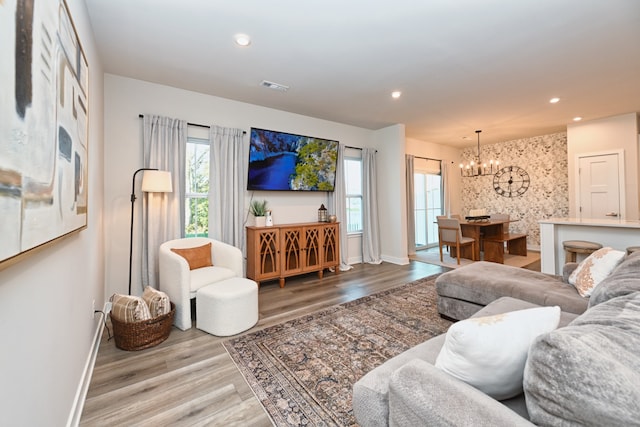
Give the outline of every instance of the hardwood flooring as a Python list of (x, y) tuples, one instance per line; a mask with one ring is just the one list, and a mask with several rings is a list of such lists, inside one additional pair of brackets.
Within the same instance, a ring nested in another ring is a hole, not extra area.
[[(125, 425), (172, 426), (271, 426), (269, 418), (222, 345), (225, 338), (219, 338), (194, 328), (183, 332), (174, 327), (168, 339), (156, 347), (136, 352), (129, 352), (117, 349), (104, 332), (80, 424), (84, 426), (121, 426)], [(332, 305), (352, 300), (427, 276), (449, 270), (439, 266), (413, 261), (408, 265), (402, 266), (386, 263), (378, 265), (361, 264), (348, 271), (337, 274), (326, 272), (322, 280), (313, 274), (287, 279), (285, 288), (279, 288), (277, 281), (263, 283), (259, 292), (259, 322), (248, 333), (304, 315)]]

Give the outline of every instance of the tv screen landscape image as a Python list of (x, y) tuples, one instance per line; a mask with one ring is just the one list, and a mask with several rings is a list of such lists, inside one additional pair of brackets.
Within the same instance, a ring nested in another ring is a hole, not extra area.
[(247, 190), (288, 191), (334, 191), (338, 149), (338, 141), (255, 128), (251, 128), (250, 141)]

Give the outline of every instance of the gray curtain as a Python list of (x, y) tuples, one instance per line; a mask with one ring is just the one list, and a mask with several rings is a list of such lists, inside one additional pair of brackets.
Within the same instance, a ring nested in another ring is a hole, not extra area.
[(245, 188), (245, 166), (247, 162), (244, 157), (243, 133), (242, 129), (225, 128), (217, 126), (211, 126), (210, 133), (210, 174), (209, 219), (209, 237), (224, 242), (239, 248), (245, 253), (245, 239), (244, 234), (243, 211)]
[(340, 144), (338, 151), (337, 166), (334, 191), (328, 202), (330, 212), (334, 212), (340, 222), (341, 222), (339, 239), (340, 249), (340, 271), (346, 271), (352, 268), (348, 263), (348, 255), (347, 250), (348, 238), (346, 226), (347, 224), (346, 219), (347, 215), (346, 208), (346, 187), (344, 169), (344, 161), (345, 145)]
[(406, 188), (407, 219), (407, 233), (408, 255), (410, 256), (416, 254), (415, 235), (415, 206), (414, 183), (414, 156), (406, 154), (405, 157)]
[(362, 153), (363, 157), (363, 232), (362, 236), (363, 256), (363, 262), (374, 264), (378, 264), (382, 262), (381, 256), (379, 222), (377, 194), (377, 186), (376, 175), (377, 171), (376, 164), (376, 149), (364, 148)]
[(187, 121), (145, 114), (143, 120), (143, 157), (144, 167), (171, 172), (173, 191), (169, 193), (144, 193), (142, 211), (142, 282), (143, 288), (147, 285), (158, 288), (158, 248), (165, 241), (182, 237), (184, 229), (185, 164), (187, 133)]

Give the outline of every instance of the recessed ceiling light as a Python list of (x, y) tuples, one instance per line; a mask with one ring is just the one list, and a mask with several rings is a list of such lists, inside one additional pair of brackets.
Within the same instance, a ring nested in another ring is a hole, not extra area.
[(261, 86), (274, 90), (278, 91), (285, 92), (289, 89), (289, 86), (269, 81), (263, 80), (260, 84)]
[(400, 91), (393, 91), (391, 94), (392, 98), (397, 99), (402, 95), (402, 92)]
[(575, 117), (574, 116), (573, 121), (576, 121), (577, 122), (582, 120), (582, 117), (577, 116), (579, 117)]
[(549, 100), (550, 103), (554, 104), (559, 102), (561, 98), (555, 97)]
[(244, 46), (242, 47), (248, 46), (251, 44), (251, 40), (249, 36), (244, 34), (238, 34), (233, 38), (235, 38), (235, 42), (240, 46)]

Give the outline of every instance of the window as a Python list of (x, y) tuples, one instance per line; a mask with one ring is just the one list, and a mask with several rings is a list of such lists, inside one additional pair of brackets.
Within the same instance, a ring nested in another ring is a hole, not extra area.
[(184, 233), (185, 237), (208, 237), (209, 184), (210, 145), (207, 139), (188, 137), (186, 149), (186, 170), (185, 201), (185, 228)]
[(363, 220), (362, 209), (362, 163), (361, 158), (345, 157), (344, 164), (346, 190), (347, 232), (350, 233), (362, 232), (362, 224)]

